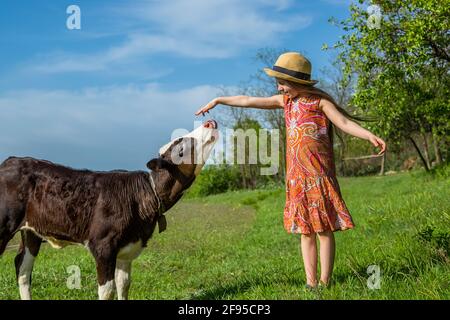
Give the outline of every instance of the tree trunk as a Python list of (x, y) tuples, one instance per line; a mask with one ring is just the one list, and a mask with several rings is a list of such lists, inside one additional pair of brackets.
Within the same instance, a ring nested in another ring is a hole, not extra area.
[(253, 189), (256, 189), (258, 180), (258, 176), (259, 170), (260, 167), (257, 165), (255, 164), (251, 166), (253, 167), (252, 174), (252, 181)]
[(384, 175), (385, 171), (385, 167), (386, 153), (384, 153), (382, 158), (381, 161), (381, 166), (379, 175)]
[(254, 165), (250, 164), (248, 166), (249, 178), (248, 183), (249, 181), (249, 187), (250, 189), (254, 189), (255, 180), (254, 171), (253, 169)]
[(246, 181), (245, 164), (241, 164), (240, 167), (242, 181), (241, 182), (242, 184), (242, 188), (246, 189), (247, 187)]
[(442, 158), (441, 153), (439, 147), (439, 137), (433, 133), (432, 134), (432, 141), (435, 157), (436, 161), (436, 165), (440, 165), (442, 162)]
[(420, 157), (422, 161), (426, 171), (428, 172), (429, 170), (429, 166), (428, 168), (427, 163), (419, 148), (414, 140), (412, 136), (409, 137), (409, 138), (416, 150), (419, 155), (419, 157)]
[(429, 169), (431, 168), (431, 164), (428, 149), (428, 144), (427, 133), (422, 133), (423, 141), (424, 155), (425, 161), (426, 159), (427, 166)]

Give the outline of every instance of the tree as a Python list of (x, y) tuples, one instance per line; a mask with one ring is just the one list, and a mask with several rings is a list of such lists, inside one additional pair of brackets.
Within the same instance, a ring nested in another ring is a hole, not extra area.
[[(271, 68), (275, 63), (277, 59), (282, 53), (290, 51), (286, 49), (277, 50), (277, 49), (267, 47), (258, 50), (255, 57), (255, 61), (261, 66), (251, 79), (247, 85), (249, 95), (258, 96), (270, 96), (278, 94), (277, 85), (275, 79), (267, 76), (263, 70), (263, 67), (267, 67)], [(262, 124), (266, 124), (271, 128), (278, 129), (280, 133), (279, 135), (280, 157), (279, 155), (280, 163), (280, 169), (277, 175), (279, 181), (284, 181), (285, 176), (286, 160), (285, 158), (286, 154), (286, 130), (284, 114), (284, 110), (280, 109), (275, 109), (269, 110), (258, 111), (258, 119), (261, 119)]]
[[(285, 150), (286, 132), (284, 116), (284, 112), (282, 109), (266, 110), (235, 108), (229, 108), (225, 117), (234, 124), (242, 124), (251, 119), (259, 122), (261, 126), (270, 129), (279, 129), (279, 140), (280, 152), (279, 161), (280, 161), (278, 173), (275, 175), (274, 179), (279, 182), (284, 181), (285, 171), (286, 166), (285, 161)], [(253, 96), (271, 96), (277, 94), (277, 88), (276, 81), (272, 78), (268, 77), (263, 71), (263, 67), (272, 67), (280, 54), (290, 50), (284, 49), (279, 50), (271, 48), (262, 48), (257, 51), (254, 60), (258, 67), (258, 71), (247, 80), (240, 83), (236, 92), (230, 92), (226, 90), (222, 90), (224, 95), (237, 94)]]
[[(406, 138), (410, 140), (416, 149), (426, 169), (430, 167), (428, 152), (429, 136), (434, 141), (435, 159), (440, 159), (440, 140), (450, 133), (449, 58), (449, 27), (450, 7), (448, 1), (434, 0), (384, 0), (374, 1), (360, 0), (358, 5), (350, 5), (351, 17), (339, 23), (346, 33), (334, 46), (340, 52), (339, 57), (345, 64), (345, 73), (357, 75), (357, 82), (352, 104), (367, 113), (378, 117), (379, 121), (370, 125), (370, 129), (387, 138), (392, 146)], [(377, 10), (368, 10), (364, 7), (369, 4), (376, 5)], [(370, 23), (375, 11), (379, 23)], [(423, 142), (422, 149), (417, 142), (419, 135)]]
[[(255, 189), (260, 176), (260, 164), (258, 161), (257, 156), (260, 145), (259, 136), (259, 132), (262, 128), (258, 121), (250, 118), (244, 118), (235, 123), (234, 129), (235, 131), (235, 137), (240, 135), (243, 140), (239, 141), (232, 140), (234, 145), (235, 141), (237, 145), (234, 149), (234, 160), (235, 158), (240, 171), (241, 187), (247, 189)], [(242, 159), (240, 159), (245, 161), (239, 161), (239, 152)], [(256, 141), (251, 141), (253, 137)], [(256, 143), (256, 150), (254, 150), (255, 145)]]
[[(350, 104), (352, 94), (353, 94), (355, 83), (353, 75), (344, 73), (344, 63), (336, 57), (330, 61), (330, 67), (326, 67), (320, 70), (321, 75), (319, 84), (324, 90), (332, 96), (339, 105), (341, 107), (351, 114), (354, 112), (354, 108)], [(344, 158), (348, 155), (348, 146), (352, 137), (338, 132), (339, 129), (336, 126), (334, 132), (335, 136), (333, 139), (334, 143), (336, 166), (339, 173), (345, 175), (346, 170)]]

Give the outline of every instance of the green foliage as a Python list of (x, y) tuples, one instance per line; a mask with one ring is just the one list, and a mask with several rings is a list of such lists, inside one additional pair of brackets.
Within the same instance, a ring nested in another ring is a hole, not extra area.
[[(234, 138), (234, 160), (235, 164), (230, 165), (226, 164), (221, 164), (207, 165), (202, 171), (188, 192), (189, 197), (203, 197), (209, 195), (221, 193), (228, 191), (240, 189), (246, 189), (265, 188), (276, 185), (280, 185), (279, 174), (271, 175), (263, 175), (261, 169), (267, 165), (261, 164), (260, 159), (255, 158), (250, 161), (250, 157), (255, 155), (259, 158), (259, 150), (262, 143), (267, 143), (260, 140), (260, 131), (262, 128), (258, 121), (246, 116), (236, 122), (233, 128), (236, 136), (240, 135), (240, 138)], [(251, 140), (248, 136), (254, 136), (255, 145), (250, 146)], [(272, 153), (269, 142), (267, 152)], [(270, 133), (267, 133), (268, 139), (270, 141)], [(252, 163), (254, 159), (256, 163)]]
[[(251, 189), (263, 186), (272, 182), (279, 182), (282, 175), (280, 164), (280, 160), (278, 164), (278, 173), (274, 175), (262, 175), (261, 173), (264, 166), (261, 162), (259, 158), (259, 152), (262, 146), (265, 145), (267, 152), (272, 154), (273, 150), (271, 150), (272, 144), (267, 142), (272, 140), (269, 132), (267, 136), (268, 141), (261, 141), (260, 131), (263, 129), (261, 125), (258, 121), (247, 116), (237, 121), (233, 127), (237, 137), (241, 134), (245, 135), (247, 133), (256, 135), (255, 145), (250, 146), (250, 138), (245, 138), (245, 141), (240, 141), (237, 139), (233, 142), (235, 146), (234, 151), (234, 159), (239, 162), (235, 166), (236, 170), (238, 170), (240, 179), (238, 182), (238, 188)], [(286, 156), (283, 154), (279, 154), (279, 159)], [(258, 157), (253, 159), (254, 161), (250, 161), (251, 156)], [(238, 153), (241, 154), (240, 161), (239, 159)]]
[(440, 230), (435, 227), (431, 226), (427, 226), (418, 232), (418, 238), (423, 242), (430, 245), (438, 251), (440, 251), (445, 255), (443, 256), (449, 258), (450, 250), (450, 231), (446, 230)]
[(346, 74), (356, 73), (357, 77), (356, 91), (352, 101), (355, 106), (370, 115), (378, 117), (379, 121), (369, 125), (369, 129), (384, 137), (392, 144), (398, 143), (416, 132), (427, 133), (433, 132), (438, 137), (444, 137), (450, 133), (450, 78), (449, 67), (450, 57), (448, 51), (449, 46), (450, 8), (448, 1), (434, 0), (380, 0), (374, 2), (381, 9), (381, 19), (379, 27), (371, 28), (368, 24), (369, 14), (366, 9), (373, 1), (360, 0), (360, 5), (350, 5), (351, 17), (339, 23), (342, 29), (347, 32), (335, 46), (340, 52), (339, 58), (345, 62)]
[(450, 163), (447, 163), (436, 167), (431, 170), (431, 174), (434, 176), (439, 178), (450, 179)]
[[(246, 189), (242, 184), (242, 175), (237, 165), (207, 165), (201, 172), (193, 184), (187, 192), (187, 197), (192, 198), (203, 197), (230, 191)], [(269, 176), (258, 175), (256, 187), (260, 189), (271, 189), (282, 186), (283, 184), (274, 180)]]
[(196, 179), (194, 183), (188, 191), (188, 195), (191, 197), (202, 197), (215, 194), (222, 193), (227, 191), (234, 190), (238, 188), (239, 173), (235, 167), (227, 165), (209, 165), (204, 168)]

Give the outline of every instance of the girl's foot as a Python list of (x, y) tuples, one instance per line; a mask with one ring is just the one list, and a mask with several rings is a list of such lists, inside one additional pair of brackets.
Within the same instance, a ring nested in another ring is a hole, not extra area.
[(305, 286), (305, 292), (310, 298), (312, 297), (317, 300), (322, 298), (321, 297), (320, 287), (317, 285), (314, 286), (307, 284)]
[(311, 286), (313, 285), (306, 284), (305, 286), (305, 290), (309, 292), (313, 292), (317, 290), (318, 286), (317, 288), (317, 284), (316, 286)]
[(318, 285), (319, 289), (326, 289), (330, 287), (331, 285), (331, 281), (325, 282), (321, 280), (320, 281)]

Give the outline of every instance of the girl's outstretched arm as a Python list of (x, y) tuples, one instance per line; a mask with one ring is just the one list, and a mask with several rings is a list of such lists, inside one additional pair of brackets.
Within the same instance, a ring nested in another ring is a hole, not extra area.
[(220, 104), (226, 105), (234, 107), (254, 108), (265, 109), (275, 109), (284, 107), (283, 95), (276, 95), (269, 97), (254, 97), (241, 95), (241, 96), (218, 97), (214, 99), (207, 104), (196, 112), (195, 115), (204, 114), (217, 105)]
[(353, 121), (352, 121), (339, 112), (333, 103), (325, 99), (321, 99), (320, 106), (325, 114), (331, 122), (335, 125), (340, 129), (345, 132), (356, 137), (370, 141), (375, 147), (380, 147), (381, 149), (378, 154), (384, 153), (386, 149), (386, 143), (380, 138), (376, 136), (368, 130), (363, 128)]

